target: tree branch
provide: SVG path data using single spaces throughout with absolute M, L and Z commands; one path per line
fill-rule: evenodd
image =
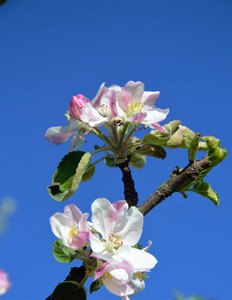
M 138 200 L 138 193 L 136 192 L 134 182 L 132 178 L 131 172 L 129 166 L 129 162 L 131 157 L 128 157 L 126 161 L 117 165 L 117 167 L 119 167 L 122 172 L 123 175 L 122 180 L 124 184 L 124 193 L 125 199 L 130 207 L 133 206 L 137 206 Z
M 200 173 L 206 168 L 210 165 L 210 162 L 207 156 L 201 160 L 190 163 L 180 172 L 178 168 L 176 167 L 173 172 L 170 178 L 161 185 L 138 209 L 144 215 L 151 211 L 151 210 L 165 199 L 170 196 L 175 192 L 178 192 L 181 188 L 188 184 L 189 184 L 199 178 Z

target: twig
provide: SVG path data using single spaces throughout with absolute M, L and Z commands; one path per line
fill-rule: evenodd
M 131 172 L 129 166 L 129 162 L 131 157 L 128 157 L 126 161 L 117 165 L 117 167 L 119 167 L 122 172 L 123 175 L 122 180 L 124 184 L 124 193 L 125 199 L 130 207 L 133 206 L 137 206 L 138 200 L 138 193 L 136 192 L 134 182 L 132 178 Z
M 180 172 L 175 169 L 172 174 L 170 178 L 161 185 L 143 204 L 138 208 L 141 213 L 142 211 L 143 215 L 145 215 L 149 212 L 156 206 L 160 203 L 165 199 L 170 196 L 175 192 L 178 192 L 181 188 L 197 179 L 202 171 L 210 165 L 210 162 L 207 156 L 201 160 L 193 162 L 188 165 Z

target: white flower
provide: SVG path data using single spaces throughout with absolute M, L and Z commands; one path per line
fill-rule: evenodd
M 51 228 L 53 232 L 58 238 L 62 240 L 63 244 L 68 247 L 75 249 L 79 249 L 83 247 L 86 242 L 89 235 L 89 227 L 87 223 L 88 213 L 83 214 L 73 203 L 69 205 L 65 206 L 64 213 L 57 213 L 53 215 L 50 219 Z
M 90 244 L 93 251 L 92 255 L 111 264 L 116 264 L 125 261 L 129 263 L 133 268 L 134 272 L 150 271 L 150 269 L 154 267 L 157 262 L 156 258 L 145 251 L 140 250 L 133 247 L 132 246 L 136 245 L 141 237 L 143 225 L 143 216 L 136 207 L 131 207 L 128 211 L 128 204 L 124 201 L 118 201 L 112 204 L 105 198 L 99 198 L 92 203 L 92 226 L 98 233 L 90 233 L 89 240 L 90 238 Z

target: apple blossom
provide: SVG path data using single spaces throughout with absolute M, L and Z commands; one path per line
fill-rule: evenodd
M 8 280 L 8 276 L 4 271 L 0 270 L 0 295 L 1 295 L 5 294 L 10 287 L 11 285 L 9 281 Z
M 136 82 L 130 81 L 123 87 L 113 85 L 108 88 L 103 83 L 100 87 L 92 102 L 87 98 L 80 94 L 71 98 L 69 109 L 66 115 L 70 124 L 66 126 L 51 127 L 46 131 L 45 138 L 53 144 L 60 144 L 65 142 L 78 130 L 71 141 L 70 152 L 81 146 L 85 140 L 84 137 L 84 133 L 92 132 L 104 140 L 107 144 L 110 141 L 105 137 L 103 137 L 103 133 L 99 134 L 99 130 L 95 131 L 97 127 L 105 126 L 111 139 L 115 138 L 115 134 L 112 135 L 111 130 L 116 132 L 116 135 L 120 135 L 121 132 L 118 127 L 120 127 L 126 123 L 137 126 L 141 124 L 148 126 L 161 132 L 166 132 L 166 129 L 161 126 L 159 122 L 164 120 L 169 112 L 169 109 L 159 109 L 154 107 L 154 105 L 159 96 L 159 92 L 144 91 L 144 84 L 141 82 Z M 126 129 L 124 133 L 128 133 Z
M 145 251 L 137 249 L 131 246 L 136 245 L 141 237 L 143 225 L 143 216 L 136 207 L 131 207 L 128 211 L 128 204 L 124 201 L 118 201 L 112 204 L 105 198 L 99 198 L 94 201 L 92 205 L 92 228 L 97 232 L 91 232 L 89 237 L 91 249 L 93 250 L 92 256 L 103 260 L 111 264 L 116 264 L 125 261 L 132 265 L 134 272 L 150 271 L 150 269 L 154 267 L 157 262 L 156 258 Z
M 144 83 L 140 82 L 129 81 L 120 91 L 116 96 L 116 106 L 119 118 L 120 116 L 123 120 L 131 122 L 138 122 L 148 126 L 162 132 L 166 132 L 166 129 L 159 125 L 159 122 L 164 120 L 169 112 L 169 109 L 163 109 L 154 108 L 154 105 L 160 94 L 160 92 L 150 92 L 144 91 Z
M 88 213 L 81 214 L 83 213 L 73 204 L 65 206 L 64 213 L 57 213 L 53 215 L 50 219 L 51 228 L 53 232 L 58 238 L 62 240 L 63 245 L 75 249 L 79 249 L 83 247 L 87 241 L 89 234 L 89 227 L 87 221 Z

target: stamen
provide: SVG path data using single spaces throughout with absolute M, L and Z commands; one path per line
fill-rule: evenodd
M 110 252 L 114 252 L 120 247 L 123 245 L 123 241 L 120 241 L 120 240 L 122 237 L 122 235 L 117 235 L 116 233 L 112 233 L 108 235 L 108 240 L 105 244 L 105 247 L 106 251 Z
M 138 100 L 132 100 L 128 105 L 127 117 L 130 117 L 133 113 L 142 111 L 142 109 L 144 105 L 140 100 L 141 99 L 136 99 Z
M 108 117 L 109 118 L 111 114 L 110 110 L 108 106 L 109 105 L 107 105 L 103 103 L 103 104 L 99 106 L 97 110 L 98 110 L 99 114 L 104 117 Z
M 142 272 L 137 272 L 133 274 L 134 276 L 138 278 L 141 282 L 145 280 L 143 279 L 149 278 L 149 277 L 146 273 Z
M 113 277 L 109 272 L 105 272 L 107 273 L 104 273 L 102 277 L 103 279 L 107 279 L 107 278 L 112 280 L 113 278 Z
M 70 114 L 68 110 L 66 114 L 64 114 L 67 118 L 68 122 L 70 122 Z
M 75 236 L 77 233 L 78 235 L 78 229 L 74 226 L 72 226 L 69 232 L 69 236 L 72 240 L 73 236 Z

